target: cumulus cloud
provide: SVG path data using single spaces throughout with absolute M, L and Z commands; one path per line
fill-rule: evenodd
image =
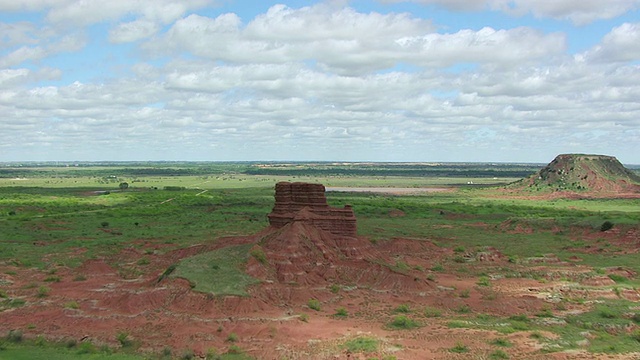
M 603 62 L 618 62 L 635 61 L 640 60 L 640 23 L 626 23 L 614 28 L 603 38 L 602 42 L 579 57 L 592 61 Z
M 565 36 L 557 33 L 547 34 L 527 28 L 497 30 L 487 27 L 478 31 L 464 30 L 451 34 L 436 34 L 431 22 L 401 14 L 359 13 L 348 7 L 330 13 L 327 6 L 320 5 L 298 9 L 291 9 L 279 4 L 244 26 L 236 14 L 224 14 L 214 18 L 192 15 L 177 21 L 168 32 L 144 46 L 151 53 L 164 54 L 176 51 L 187 51 L 203 58 L 234 63 L 260 62 L 265 63 L 302 62 L 312 59 L 324 70 L 345 75 L 359 75 L 394 67 L 399 63 L 406 63 L 422 66 L 446 67 L 459 62 L 483 63 L 494 62 L 504 65 L 520 64 L 534 59 L 557 55 L 565 50 Z
M 550 1 L 528 0 L 379 0 L 384 3 L 414 2 L 428 5 L 435 4 L 451 9 L 461 11 L 499 10 L 509 14 L 520 16 L 530 13 L 539 18 L 551 18 L 561 20 L 568 20 L 577 25 L 585 25 L 598 20 L 615 18 L 629 11 L 640 8 L 640 0 L 610 0 L 606 1 L 596 0 L 560 0 Z

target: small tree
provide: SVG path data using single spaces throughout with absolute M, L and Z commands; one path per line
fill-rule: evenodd
M 123 182 L 119 184 L 120 191 L 121 190 L 126 190 L 129 186 L 130 185 L 126 182 Z

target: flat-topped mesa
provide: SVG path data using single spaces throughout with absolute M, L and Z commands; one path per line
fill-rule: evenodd
M 297 222 L 303 222 L 329 232 L 335 235 L 353 237 L 357 235 L 356 219 L 352 208 L 348 205 L 341 209 L 328 206 L 325 194 L 325 187 L 321 184 L 280 182 L 275 185 L 275 205 L 272 211 L 268 216 L 270 225 L 276 228 L 280 228 L 290 223 Z

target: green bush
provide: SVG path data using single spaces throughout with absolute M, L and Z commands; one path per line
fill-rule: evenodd
M 336 313 L 334 315 L 335 317 L 344 318 L 348 317 L 348 313 L 346 309 L 343 307 L 336 309 Z
M 238 341 L 238 337 L 237 334 L 233 333 L 230 333 L 227 337 L 226 341 L 227 340 L 229 342 L 236 342 Z
M 122 347 L 128 347 L 132 345 L 132 342 L 129 336 L 128 332 L 123 331 L 119 331 L 116 336 L 116 340 L 119 342 Z
M 23 338 L 23 334 L 21 330 L 10 330 L 6 338 L 9 341 L 14 343 L 18 343 L 22 342 Z
M 50 292 L 51 289 L 48 287 L 44 286 L 40 286 L 38 289 L 36 296 L 39 298 L 43 298 L 48 296 Z
M 316 311 L 320 311 L 321 309 L 321 305 L 319 300 L 315 299 L 310 299 L 307 304 L 307 306 L 311 309 Z
M 604 232 L 613 228 L 614 226 L 614 224 L 610 221 L 607 221 L 603 222 L 600 228 L 600 231 L 603 232 Z
M 509 356 L 505 351 L 501 350 L 496 350 L 490 354 L 490 359 L 509 359 Z
M 451 352 L 456 353 L 465 353 L 469 351 L 468 347 L 465 345 L 459 342 L 452 348 L 448 350 Z
M 420 327 L 419 323 L 416 321 L 404 315 L 400 315 L 395 317 L 394 318 L 388 325 L 389 328 L 394 329 L 400 330 L 405 329 L 411 329 Z
M 379 342 L 377 339 L 368 337 L 359 337 L 346 341 L 341 347 L 347 350 L 352 353 L 360 353 L 364 352 L 367 353 L 371 353 L 377 351 L 379 346 Z
M 424 316 L 432 318 L 435 317 L 439 317 L 441 316 L 441 312 L 439 309 L 431 307 L 426 307 L 424 311 Z
M 410 313 L 411 311 L 408 305 L 406 304 L 402 304 L 400 305 L 394 309 L 394 313 Z

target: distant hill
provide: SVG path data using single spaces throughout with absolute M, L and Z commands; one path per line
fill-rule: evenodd
M 599 193 L 640 193 L 640 176 L 624 167 L 614 156 L 582 154 L 560 154 L 553 161 L 535 174 L 512 184 L 508 187 L 515 189 L 525 189 L 543 191 L 587 193 L 595 195 Z

